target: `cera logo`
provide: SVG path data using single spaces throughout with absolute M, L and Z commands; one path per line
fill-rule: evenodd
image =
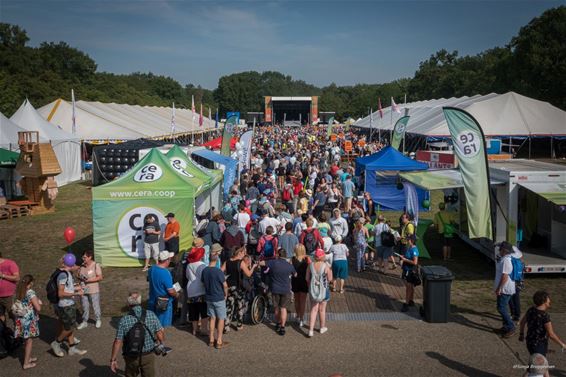
M 406 126 L 404 123 L 400 122 L 398 125 L 397 133 L 400 134 L 404 133 Z
M 481 139 L 476 132 L 467 130 L 469 131 L 463 131 L 458 134 L 455 140 L 455 146 L 461 157 L 470 158 L 474 157 L 480 152 L 481 146 Z
M 117 235 L 120 247 L 128 256 L 140 259 L 144 259 L 144 240 L 143 229 L 145 218 L 150 215 L 154 217 L 162 230 L 163 231 L 167 222 L 162 212 L 154 208 L 148 207 L 138 207 L 128 211 L 128 212 L 123 215 L 118 224 Z M 160 250 L 164 249 L 162 238 L 163 237 L 159 236 Z
M 136 173 L 134 177 L 134 181 L 139 182 L 150 182 L 158 180 L 162 175 L 162 170 L 158 165 L 151 163 L 144 166 L 139 170 Z
M 192 177 L 194 176 L 186 171 L 187 165 L 185 161 L 179 158 L 171 158 L 170 161 L 171 166 L 178 172 L 183 175 L 187 177 Z

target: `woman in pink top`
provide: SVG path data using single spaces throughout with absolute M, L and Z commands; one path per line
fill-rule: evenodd
M 13 302 L 13 297 L 16 289 L 16 285 L 20 278 L 19 269 L 17 265 L 14 261 L 2 257 L 2 253 L 0 251 L 0 305 L 3 305 L 7 312 L 9 312 L 10 317 L 12 317 L 11 310 Z
M 94 261 L 94 256 L 93 251 L 84 251 L 83 258 L 83 263 L 79 270 L 79 277 L 84 290 L 84 294 L 81 299 L 83 310 L 82 323 L 77 326 L 77 329 L 81 330 L 88 326 L 87 322 L 89 318 L 89 298 L 90 298 L 94 310 L 96 323 L 95 324 L 96 328 L 101 328 L 101 313 L 100 304 L 99 283 L 103 278 L 101 267 L 99 264 Z

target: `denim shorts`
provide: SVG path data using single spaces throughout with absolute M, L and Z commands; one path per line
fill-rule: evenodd
M 225 320 L 227 315 L 226 314 L 226 303 L 223 299 L 222 301 L 212 302 L 207 302 L 207 313 L 209 317 L 214 317 L 220 320 Z

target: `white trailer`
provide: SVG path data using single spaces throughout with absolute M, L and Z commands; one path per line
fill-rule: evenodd
M 566 273 L 566 165 L 548 163 L 534 160 L 515 159 L 502 161 L 489 161 L 490 178 L 507 183 L 496 187 L 496 196 L 501 208 L 497 208 L 495 218 L 495 242 L 508 241 L 515 245 L 519 241 L 520 248 L 523 252 L 526 269 L 526 273 Z M 538 239 L 539 245 L 531 245 L 538 242 L 534 238 Z
M 498 204 L 492 208 L 492 217 L 495 229 L 494 242 L 507 241 L 517 245 L 517 235 L 522 235 L 523 241 L 518 243 L 524 256 L 526 273 L 566 273 L 566 165 L 548 163 L 532 160 L 514 159 L 501 161 L 489 161 L 489 169 L 492 193 L 494 191 Z M 493 241 L 485 239 L 474 240 L 467 238 L 467 222 L 462 178 L 458 170 L 450 169 L 400 173 L 401 178 L 427 190 L 458 190 L 459 204 L 453 205 L 452 208 L 459 208 L 460 238 L 490 258 L 495 259 Z M 530 245 L 533 237 L 538 238 L 540 245 L 534 247 Z

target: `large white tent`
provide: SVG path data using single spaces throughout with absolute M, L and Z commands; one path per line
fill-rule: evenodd
M 81 144 L 79 138 L 58 128 L 58 127 L 44 120 L 27 99 L 10 119 L 14 123 L 26 131 L 35 131 L 39 132 L 41 141 L 49 141 L 52 145 L 62 171 L 60 174 L 55 177 L 60 186 L 81 179 Z
M 145 106 L 98 102 L 78 101 L 75 104 L 75 133 L 81 140 L 107 142 L 105 141 L 130 140 L 140 138 L 165 137 L 172 134 L 172 108 L 166 107 Z M 175 108 L 175 134 L 197 133 L 203 131 L 208 131 L 215 128 L 215 121 L 203 115 L 203 127 L 199 126 L 199 112 L 194 113 L 189 109 Z M 72 104 L 62 99 L 58 99 L 38 109 L 42 117 L 68 132 L 72 132 Z
M 404 114 L 403 110 L 408 109 L 410 118 L 405 132 L 422 135 L 433 138 L 449 137 L 449 131 L 442 111 L 442 107 L 454 107 L 462 109 L 470 113 L 480 123 L 486 136 L 518 137 L 557 136 L 566 136 L 566 112 L 548 103 L 523 96 L 514 92 L 502 94 L 475 95 L 477 96 L 421 101 L 398 105 L 401 110 L 401 114 L 392 111 L 390 107 L 383 109 L 384 114 L 382 119 L 377 111 L 373 113 L 370 123 L 370 115 L 355 123 L 353 127 L 370 128 L 371 122 L 374 131 L 383 130 L 388 131 L 392 130 L 394 123 Z
M 18 138 L 18 132 L 24 132 L 25 130 L 0 113 L 0 148 L 12 151 L 19 151 Z M 40 135 L 40 140 L 45 141 L 45 139 Z

